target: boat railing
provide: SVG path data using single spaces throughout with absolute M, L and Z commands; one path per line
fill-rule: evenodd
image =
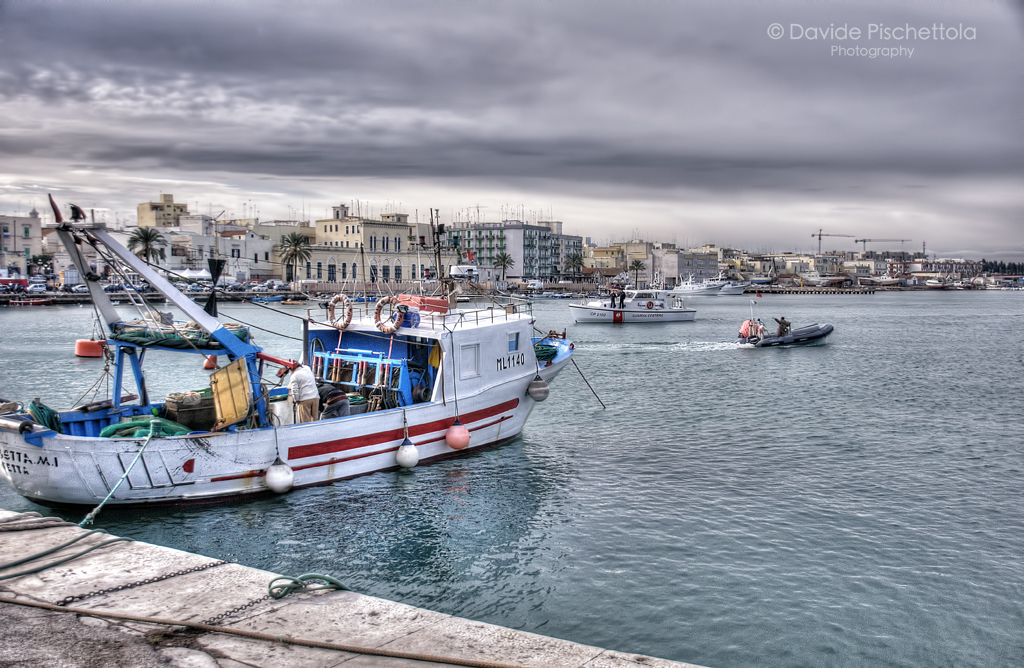
M 494 302 L 485 308 L 467 309 L 462 308 L 444 313 L 425 311 L 417 312 L 420 327 L 440 330 L 483 325 L 503 321 L 515 320 L 533 316 L 532 301 L 514 298 L 511 303 Z M 376 306 L 371 302 L 358 302 L 353 304 L 355 317 L 374 322 Z

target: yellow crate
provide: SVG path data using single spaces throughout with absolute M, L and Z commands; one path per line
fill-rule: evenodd
M 239 423 L 247 419 L 252 409 L 252 394 L 247 365 L 244 357 L 233 362 L 211 375 L 211 386 L 217 418 L 214 430 L 219 430 L 231 425 Z

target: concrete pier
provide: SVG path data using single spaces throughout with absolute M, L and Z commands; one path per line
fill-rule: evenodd
M 297 592 L 276 600 L 267 597 L 267 587 L 278 574 L 141 542 L 128 541 L 115 543 L 39 572 L 0 581 L 0 665 L 125 666 L 199 668 L 374 666 L 397 668 L 434 665 L 513 666 L 563 668 L 697 667 L 682 663 L 588 646 L 447 615 L 348 591 Z M 0 565 L 48 550 L 88 532 L 73 525 L 0 532 Z M 0 570 L 0 577 L 50 564 L 115 537 L 98 532 L 41 559 Z M 65 605 L 76 612 L 52 609 L 68 597 L 80 597 Z M 19 514 L 0 510 L 0 523 Z M 161 579 L 170 574 L 189 569 L 201 569 Z M 142 583 L 119 591 L 106 591 L 134 583 Z

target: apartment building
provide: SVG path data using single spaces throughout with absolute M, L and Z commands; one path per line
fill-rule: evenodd
M 314 221 L 315 237 L 310 246 L 311 258 L 299 271 L 298 280 L 314 280 L 326 282 L 357 281 L 396 283 L 436 278 L 438 273 L 429 223 L 410 222 L 408 213 L 385 213 L 378 220 L 351 215 L 346 205 L 332 206 L 332 217 Z M 442 264 L 457 264 L 460 258 L 454 248 L 442 248 Z
M 181 203 L 175 203 L 172 194 L 161 194 L 159 202 L 145 202 L 137 205 L 137 223 L 139 227 L 154 227 L 165 228 L 178 226 L 180 217 L 188 214 L 187 204 Z
M 2 245 L 0 245 L 0 277 L 24 277 L 28 275 L 29 263 L 32 257 L 43 254 L 42 220 L 38 212 L 33 208 L 27 216 L 18 216 L 0 215 L 0 234 L 2 234 Z

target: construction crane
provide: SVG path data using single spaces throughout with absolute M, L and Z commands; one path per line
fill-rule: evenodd
M 859 239 L 858 241 L 856 238 L 854 243 L 863 243 L 863 250 L 866 251 L 866 242 L 908 242 L 913 240 L 905 239 Z
M 817 237 L 819 242 L 818 253 L 820 256 L 821 252 L 821 241 L 822 237 L 826 236 L 835 237 L 853 237 L 856 235 L 842 234 L 836 234 L 824 233 L 820 228 L 818 233 L 812 233 L 812 238 Z

